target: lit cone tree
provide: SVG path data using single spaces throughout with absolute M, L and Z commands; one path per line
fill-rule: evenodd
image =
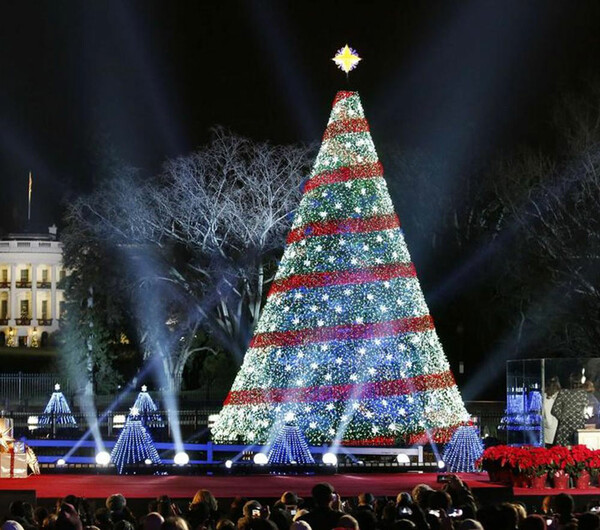
M 286 414 L 293 413 L 301 431 L 313 445 L 336 440 L 357 444 L 394 443 L 400 439 L 413 443 L 427 440 L 446 441 L 469 418 L 434 327 L 391 200 L 358 93 L 346 91 L 337 94 L 317 159 L 301 199 L 279 268 L 245 358 L 212 432 L 215 441 L 270 442 L 280 429 Z
M 310 452 L 309 446 L 294 420 L 291 414 L 285 418 L 286 421 L 282 428 L 277 435 L 271 447 L 268 457 L 268 464 L 284 464 L 298 464 L 303 465 L 310 464 L 314 464 L 314 460 Z
M 55 390 L 52 394 L 46 406 L 44 411 L 40 417 L 38 423 L 40 427 L 51 426 L 53 421 L 57 427 L 76 427 L 77 425 L 76 421 L 71 411 L 67 401 L 64 395 L 60 390 L 60 384 L 56 383 L 55 386 Z
M 160 464 L 161 461 L 152 439 L 148 431 L 142 423 L 139 412 L 135 407 L 132 407 L 125 424 L 111 453 L 111 460 L 115 465 L 119 473 L 122 474 L 130 466 L 143 463 L 150 464 Z
M 150 395 L 147 391 L 147 386 L 143 385 L 140 392 L 137 397 L 133 407 L 137 410 L 142 421 L 147 426 L 156 428 L 165 426 L 161 416 L 158 412 L 158 408 Z

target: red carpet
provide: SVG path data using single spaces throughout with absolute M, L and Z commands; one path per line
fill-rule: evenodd
M 104 498 L 115 492 L 120 492 L 127 498 L 154 498 L 166 494 L 174 498 L 191 498 L 199 488 L 209 489 L 216 497 L 229 498 L 238 495 L 253 498 L 278 498 L 284 491 L 291 490 L 304 497 L 310 496 L 310 490 L 314 484 L 325 481 L 331 483 L 342 496 L 354 496 L 365 491 L 380 495 L 393 496 L 402 491 L 409 491 L 418 483 L 426 483 L 435 488 L 442 487 L 437 482 L 437 474 L 387 473 L 385 474 L 349 474 L 305 476 L 252 475 L 248 476 L 162 476 L 70 475 L 46 475 L 32 476 L 26 479 L 0 479 L 0 490 L 35 490 L 38 499 L 62 497 L 69 494 L 73 494 L 91 499 Z M 473 489 L 501 487 L 490 483 L 486 473 L 482 474 L 459 474 Z

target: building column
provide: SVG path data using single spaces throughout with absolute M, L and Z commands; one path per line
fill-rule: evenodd
M 31 263 L 31 272 L 32 294 L 32 301 L 31 308 L 32 326 L 37 326 L 37 265 Z
M 9 325 L 14 327 L 16 324 L 15 320 L 18 318 L 17 313 L 17 303 L 16 280 L 16 265 L 11 263 L 10 276 L 10 282 L 11 286 L 10 291 Z
M 58 317 L 56 292 L 57 288 L 57 266 L 52 264 L 50 273 L 51 275 L 51 293 L 50 310 L 48 318 L 52 319 L 53 326 L 56 322 L 55 321 Z

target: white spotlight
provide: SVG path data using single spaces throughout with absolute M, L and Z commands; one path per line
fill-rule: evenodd
M 107 451 L 101 451 L 96 454 L 95 459 L 97 465 L 106 466 L 110 463 L 110 455 Z
M 328 452 L 323 455 L 322 462 L 326 465 L 330 465 L 334 466 L 337 465 L 337 457 L 334 453 L 330 452 Z
M 146 465 L 150 465 L 152 464 L 152 460 L 148 458 L 144 460 L 144 462 Z
M 181 452 L 176 453 L 174 457 L 174 461 L 175 465 L 182 466 L 187 465 L 189 462 L 189 457 L 187 453 L 183 451 L 179 451 Z
M 408 455 L 404 453 L 399 453 L 396 458 L 398 464 L 408 464 L 410 463 L 410 459 Z
M 257 453 L 256 455 L 255 453 L 253 460 L 256 465 L 266 465 L 268 462 L 268 458 L 266 454 L 262 453 Z
M 437 465 L 437 466 L 439 469 L 443 469 L 445 466 L 445 464 L 443 460 L 438 460 Z
M 227 469 L 231 469 L 233 464 L 234 463 L 230 460 L 228 460 L 225 462 L 225 466 Z
M 56 461 L 56 466 L 61 467 L 66 465 L 66 462 L 64 458 L 61 458 Z

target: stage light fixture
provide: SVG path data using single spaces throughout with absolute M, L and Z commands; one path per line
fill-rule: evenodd
M 438 460 L 437 465 L 438 468 L 441 469 L 445 468 L 445 462 L 442 460 Z
M 56 462 L 56 466 L 59 467 L 65 466 L 66 464 L 66 462 L 64 458 L 59 458 Z
M 97 465 L 103 466 L 107 466 L 110 462 L 110 454 L 105 451 L 101 451 L 96 454 L 95 459 Z
M 328 452 L 323 455 L 322 462 L 326 465 L 330 465 L 334 466 L 337 465 L 338 460 L 336 455 L 332 452 Z
M 408 455 L 404 453 L 399 453 L 396 458 L 398 464 L 410 464 L 410 459 Z
M 38 416 L 28 416 L 27 420 L 28 428 L 29 431 L 33 431 L 37 429 L 38 427 Z
M 126 421 L 126 416 L 123 414 L 117 414 L 113 416 L 113 427 L 116 428 L 123 428 L 124 425 Z
M 266 465 L 268 462 L 268 458 L 266 454 L 262 453 L 258 453 L 254 456 L 253 460 L 256 465 Z
M 175 465 L 182 466 L 187 465 L 189 462 L 189 457 L 187 453 L 183 451 L 179 451 L 181 452 L 176 453 L 174 457 L 174 461 Z
M 230 460 L 228 460 L 225 462 L 225 466 L 227 469 L 231 469 L 233 464 L 234 463 Z
M 146 465 L 150 465 L 152 464 L 152 460 L 148 458 L 144 460 L 144 462 Z

